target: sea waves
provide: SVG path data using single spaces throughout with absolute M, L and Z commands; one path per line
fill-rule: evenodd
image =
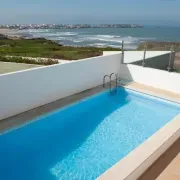
M 149 37 L 140 37 L 126 36 L 114 34 L 113 35 L 109 34 L 98 34 L 84 31 L 78 32 L 77 30 L 73 31 L 69 31 L 65 30 L 66 31 L 55 29 L 30 29 L 28 30 L 22 30 L 21 33 L 28 34 L 29 34 L 29 37 L 42 37 L 51 40 L 57 41 L 61 44 L 65 45 L 80 46 L 91 46 L 104 47 L 108 46 L 115 47 L 121 47 L 122 41 L 124 41 L 125 47 L 127 49 L 136 49 L 139 43 L 148 40 L 155 40 L 155 38 Z

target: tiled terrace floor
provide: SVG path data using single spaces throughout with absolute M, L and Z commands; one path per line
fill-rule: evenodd
M 5 62 L 1 62 L 0 60 L 0 74 L 3 74 L 13 72 L 24 70 L 34 68 L 41 67 L 41 65 L 27 64 L 21 63 Z
M 129 85 L 125 85 L 125 87 L 131 89 L 142 92 L 143 93 L 149 94 L 155 96 L 156 96 L 172 101 L 179 103 L 180 103 L 180 94 L 178 94 L 171 92 L 159 89 L 158 89 L 151 87 L 140 84 L 134 82 L 132 83 L 127 84 Z
M 180 180 L 180 139 L 178 139 L 171 148 L 167 151 L 151 166 L 139 179 L 140 180 Z

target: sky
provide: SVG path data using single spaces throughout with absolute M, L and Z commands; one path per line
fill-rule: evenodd
M 115 0 L 0 0 L 0 24 L 5 23 L 5 24 L 12 23 L 60 23 L 68 24 L 83 23 L 93 24 L 108 23 L 136 23 L 148 25 L 176 25 L 180 26 L 180 0 Z

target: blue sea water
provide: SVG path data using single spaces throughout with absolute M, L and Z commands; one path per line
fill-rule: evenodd
M 173 118 L 180 113 L 180 105 L 160 99 L 138 93 L 134 91 L 119 88 L 117 94 L 111 95 L 107 92 L 101 93 L 56 111 L 50 114 L 40 117 L 33 122 L 17 129 L 11 130 L 0 135 L 0 179 L 3 180 L 89 180 L 94 180 L 109 168 L 124 157 L 130 152 L 152 135 Z
M 32 37 L 43 37 L 48 39 L 57 41 L 61 44 L 65 45 L 80 46 L 93 46 L 102 47 L 106 46 L 117 47 L 121 47 L 122 39 L 125 43 L 125 48 L 128 49 L 136 49 L 138 45 L 142 42 L 147 41 L 157 41 L 180 42 L 180 27 L 167 27 L 161 26 L 163 27 L 148 26 L 143 27 L 145 28 L 108 28 L 86 29 L 35 29 L 31 29 L 19 31 L 19 33 Z

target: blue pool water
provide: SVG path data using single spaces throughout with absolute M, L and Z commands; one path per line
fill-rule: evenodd
M 59 110 L 46 116 L 41 117 L 37 120 L 20 128 L 6 132 L 0 135 L 0 179 L 3 180 L 93 180 L 125 156 L 173 118 L 180 113 L 180 105 L 160 99 L 142 94 L 132 91 L 119 88 L 117 94 L 112 96 L 108 92 L 104 92 Z

